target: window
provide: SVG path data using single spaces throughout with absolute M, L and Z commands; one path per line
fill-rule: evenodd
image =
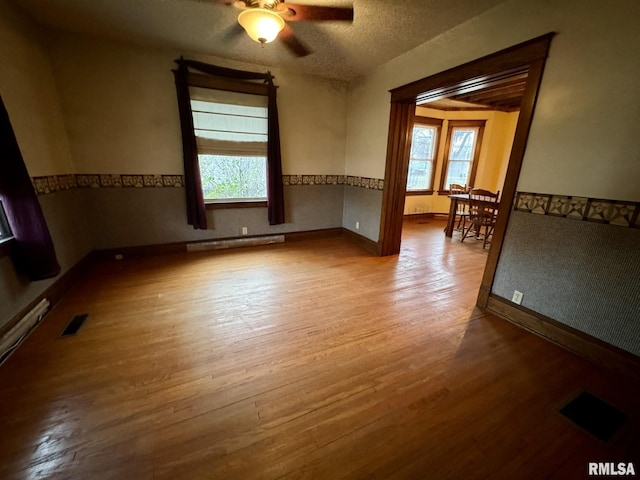
M 441 178 L 440 190 L 445 192 L 449 190 L 449 185 L 453 183 L 461 185 L 465 185 L 472 186 L 475 180 L 475 177 L 485 121 L 450 121 L 449 126 L 443 170 L 444 173 Z
M 417 194 L 432 193 L 435 175 L 436 157 L 438 149 L 439 135 L 441 124 L 441 120 L 427 118 L 425 117 L 416 117 L 413 130 L 406 190 L 408 194 Z
M 190 87 L 189 91 L 197 146 L 203 195 L 207 203 L 265 202 L 267 198 L 267 151 L 268 129 L 268 100 L 266 96 L 198 87 Z
M 12 237 L 12 234 L 8 224 L 2 201 L 0 201 L 0 241 L 4 240 L 8 238 Z
M 218 208 L 265 207 L 269 225 L 285 224 L 284 196 L 277 100 L 277 87 L 270 72 L 260 73 L 222 67 L 182 58 L 174 60 L 179 67 L 174 72 L 182 138 L 187 222 L 195 229 L 207 229 L 208 225 L 204 194 L 209 197 L 209 205 Z M 201 161 L 203 165 L 218 166 L 227 172 L 213 172 L 213 183 L 205 181 L 205 193 L 202 188 Z M 192 101 L 202 103 L 196 105 L 198 135 L 196 139 Z M 265 175 L 252 175 L 246 168 L 260 170 L 264 163 Z M 264 182 L 254 178 L 266 178 L 266 197 L 262 192 Z M 249 183 L 251 188 L 240 188 Z M 257 124 L 263 126 L 258 129 L 253 127 Z M 191 73 L 191 69 L 202 73 Z M 266 136 L 264 126 L 266 116 Z M 244 175 L 236 175 L 239 170 Z M 244 110 L 236 107 L 249 107 Z M 221 163 L 227 163 L 226 169 Z

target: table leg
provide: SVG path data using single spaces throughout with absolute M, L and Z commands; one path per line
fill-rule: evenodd
M 447 224 L 445 228 L 445 235 L 448 237 L 452 237 L 453 230 L 454 226 L 458 199 L 454 198 L 451 198 L 449 215 L 448 216 Z

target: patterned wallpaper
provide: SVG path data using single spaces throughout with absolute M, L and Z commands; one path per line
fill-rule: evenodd
M 365 177 L 338 175 L 283 175 L 283 185 L 322 185 L 326 184 L 345 185 L 377 190 L 383 190 L 385 180 Z
M 514 201 L 514 210 L 523 212 L 560 217 L 576 220 L 594 222 L 632 228 L 640 228 L 640 202 L 624 201 L 583 197 L 523 192 L 517 192 Z M 32 183 L 37 194 L 41 195 L 79 188 L 132 188 L 184 187 L 184 175 L 92 174 L 69 174 L 32 177 Z M 384 187 L 384 179 L 341 175 L 283 175 L 284 186 L 343 185 L 381 191 Z
M 69 174 L 67 175 L 57 175 L 32 177 L 32 182 L 35 190 L 38 195 L 48 194 L 78 188 L 107 188 L 122 187 L 145 188 L 170 187 L 184 187 L 184 175 L 156 175 L 108 174 Z M 303 185 L 345 185 L 377 190 L 383 190 L 384 183 L 383 179 L 340 175 L 283 175 L 283 182 L 284 186 Z
M 582 197 L 521 192 L 517 192 L 514 202 L 514 210 L 542 215 L 546 215 L 570 219 L 635 228 L 640 228 L 640 202 L 623 201 Z

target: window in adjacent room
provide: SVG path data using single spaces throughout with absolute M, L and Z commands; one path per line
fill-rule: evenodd
M 436 157 L 438 149 L 439 134 L 442 121 L 440 120 L 423 117 L 416 117 L 412 133 L 412 139 L 406 190 L 408 194 L 419 194 L 432 193 L 434 184 L 436 164 Z
M 204 200 L 208 203 L 266 202 L 267 193 L 268 96 L 259 95 L 190 86 L 190 95 Z
M 11 231 L 9 227 L 2 203 L 0 200 L 0 241 L 4 240 L 11 237 L 12 235 Z
M 448 130 L 443 170 L 444 173 L 441 178 L 440 190 L 447 192 L 451 183 L 455 184 L 473 186 L 475 179 L 485 121 L 450 121 Z

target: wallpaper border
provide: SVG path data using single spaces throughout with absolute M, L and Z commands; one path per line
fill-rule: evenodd
M 377 190 L 383 190 L 384 186 L 384 179 L 379 179 L 366 177 L 339 175 L 283 175 L 283 183 L 285 186 L 290 185 L 323 185 L 328 184 L 341 185 L 345 185 Z
M 184 175 L 136 174 L 66 174 L 62 175 L 36 176 L 31 178 L 36 194 L 43 195 L 79 188 L 147 188 L 184 187 Z M 376 190 L 384 190 L 384 180 L 374 178 L 340 175 L 283 175 L 283 185 L 288 186 L 302 185 L 306 186 L 315 185 L 345 185 Z
M 575 220 L 585 221 L 634 228 L 640 228 L 640 202 L 614 200 L 564 195 L 547 194 L 526 192 L 516 192 L 514 203 L 514 210 L 522 212 L 560 217 Z

